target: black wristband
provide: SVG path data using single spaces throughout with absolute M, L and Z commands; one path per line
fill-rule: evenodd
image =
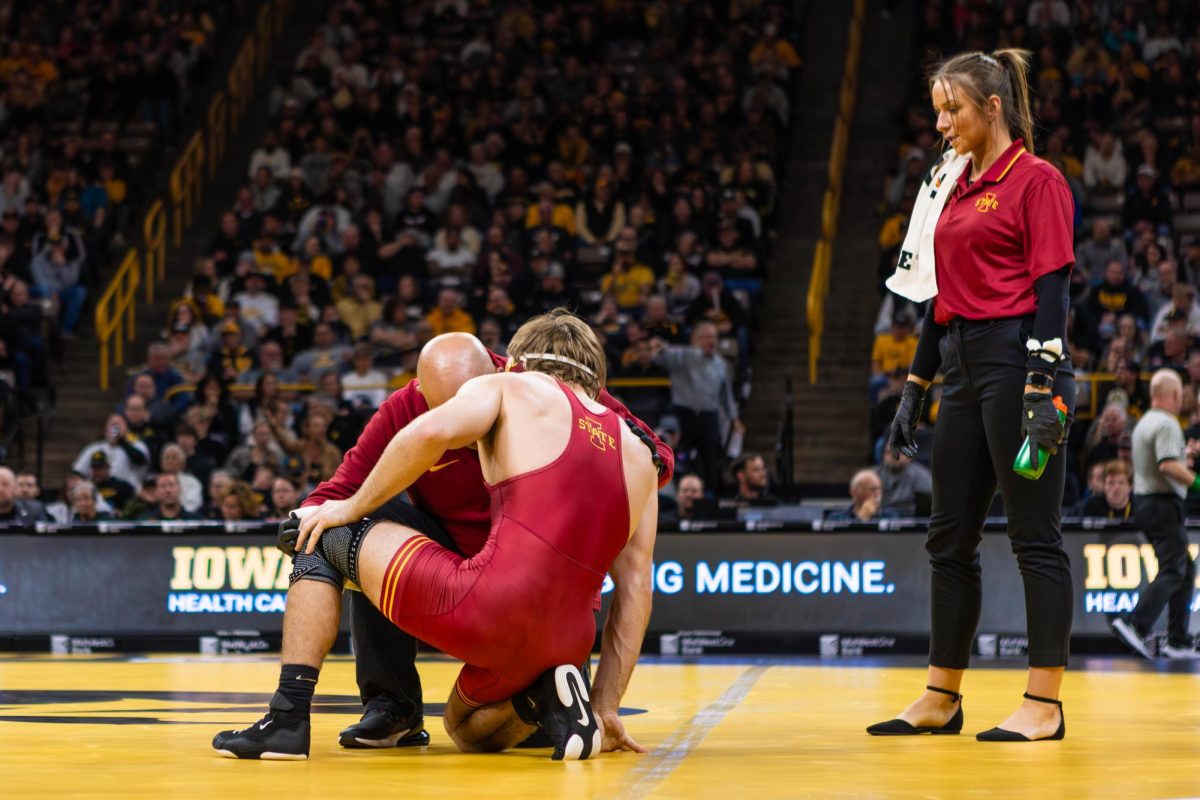
M 1046 389 L 1052 389 L 1055 375 L 1039 370 L 1032 369 L 1027 372 L 1026 381 L 1026 385 Z

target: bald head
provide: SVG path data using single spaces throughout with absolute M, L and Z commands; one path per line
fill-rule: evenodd
M 1153 374 L 1150 385 L 1151 396 L 1154 397 L 1165 395 L 1173 392 L 1182 390 L 1182 383 L 1178 374 L 1173 369 L 1160 369 Z
M 417 375 L 422 393 L 431 408 L 437 407 L 453 397 L 464 383 L 473 378 L 496 372 L 496 367 L 484 345 L 475 336 L 464 333 L 448 333 L 433 338 L 422 348 L 417 367 Z

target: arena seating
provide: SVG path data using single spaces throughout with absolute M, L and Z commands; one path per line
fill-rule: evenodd
M 338 2 L 283 70 L 268 100 L 269 130 L 246 167 L 246 183 L 219 220 L 187 294 L 173 303 L 160 350 L 171 363 L 143 388 L 153 422 L 148 465 L 135 471 L 138 480 L 161 469 L 161 444 L 183 438 L 188 475 L 206 487 L 200 512 L 221 519 L 226 473 L 261 500 L 257 509 L 229 510 L 232 517 L 279 513 L 270 496 L 273 484 L 302 494 L 330 473 L 386 393 L 410 379 L 419 347 L 435 334 L 455 330 L 474 332 L 498 354 L 524 318 L 564 304 L 590 319 L 610 358 L 610 375 L 631 385 L 615 391 L 668 437 L 690 434 L 671 406 L 668 369 L 653 357 L 661 344 L 683 345 L 698 321 L 716 322 L 734 399 L 721 419 L 722 433 L 736 425 L 737 403 L 748 395 L 754 314 L 772 255 L 771 241 L 799 59 L 790 5 L 777 3 L 728 8 L 720 4 L 570 3 L 533 13 L 525 3 L 439 2 L 390 19 L 369 15 L 358 3 Z M 715 494 L 725 453 L 696 451 L 684 441 L 678 470 L 703 469 Z M 131 513 L 154 515 L 154 490 L 145 486 Z
M 16 4 L 6 16 L 0 40 L 0 81 L 4 99 L 0 119 L 0 352 L 0 434 L 35 401 L 30 390 L 49 388 L 47 358 L 61 351 L 63 341 L 73 339 L 128 232 L 132 211 L 143 199 L 143 189 L 158 179 L 164 149 L 174 143 L 183 113 L 196 90 L 208 77 L 214 40 L 231 20 L 226 4 L 204 1 L 186 3 L 166 15 L 139 4 L 109 8 L 105 3 Z

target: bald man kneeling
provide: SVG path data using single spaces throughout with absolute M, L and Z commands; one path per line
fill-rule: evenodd
M 424 729 L 422 685 L 415 663 L 417 648 L 415 639 L 394 625 L 358 592 L 350 593 L 350 616 L 358 686 L 365 709 L 361 720 L 340 732 L 339 743 L 347 748 L 382 748 L 428 744 L 431 738 Z M 303 502 L 304 509 L 352 496 L 364 482 L 394 437 L 422 414 L 445 403 L 468 379 L 505 369 L 505 359 L 485 349 L 476 337 L 452 332 L 432 339 L 421 351 L 417 379 L 391 395 L 377 411 L 333 477 L 316 488 Z M 407 489 L 408 503 L 395 498 L 367 516 L 400 523 L 423 533 L 442 545 L 468 558 L 479 553 L 487 540 L 490 524 L 490 499 L 476 451 L 467 447 L 450 450 Z M 598 401 L 644 433 L 647 443 L 654 445 L 660 468 L 660 486 L 672 479 L 674 454 L 616 399 L 601 389 Z

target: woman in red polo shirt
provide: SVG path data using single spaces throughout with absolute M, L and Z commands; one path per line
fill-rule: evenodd
M 980 617 L 982 593 L 978 550 L 982 528 L 997 487 L 1003 496 L 1010 540 L 1024 581 L 1030 665 L 1024 703 L 998 727 L 977 735 L 981 741 L 1023 741 L 1062 737 L 1065 729 L 1058 694 L 1067 660 L 1073 605 L 1070 565 L 1060 536 L 1060 514 L 1065 475 L 1064 457 L 1051 457 L 1040 479 L 1030 480 L 1013 472 L 1013 462 L 1026 435 L 1053 453 L 1066 436 L 1051 399 L 1056 394 L 1074 408 L 1075 384 L 1065 348 L 1069 274 L 1073 263 L 1073 202 L 1065 179 L 1053 166 L 1033 155 L 1032 121 L 1027 80 L 1028 51 L 1004 50 L 992 54 L 968 53 L 949 58 L 936 69 L 929 84 L 939 131 L 958 155 L 970 157 L 937 220 L 934 236 L 937 292 L 925 322 L 891 433 L 892 454 L 916 455 L 915 430 L 927 388 L 940 367 L 945 381 L 933 442 L 933 506 L 927 543 L 932 565 L 932 622 L 928 690 L 895 719 L 867 729 L 872 734 L 959 733 L 963 724 L 960 686 Z

